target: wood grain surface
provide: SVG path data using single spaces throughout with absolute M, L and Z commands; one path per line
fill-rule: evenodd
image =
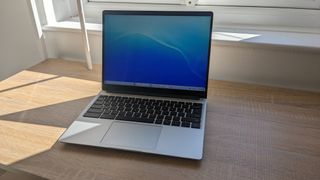
M 316 93 L 254 85 L 219 81 L 210 81 L 209 88 L 207 120 L 206 125 L 204 153 L 204 160 L 198 161 L 132 152 L 75 145 L 66 145 L 55 141 L 67 126 L 68 127 L 92 98 L 101 90 L 101 66 L 95 65 L 92 72 L 86 70 L 85 64 L 60 60 L 49 60 L 19 73 L 0 83 L 0 163 L 7 164 L 16 168 L 51 179 L 157 179 L 195 179 L 230 180 L 320 180 L 320 93 Z

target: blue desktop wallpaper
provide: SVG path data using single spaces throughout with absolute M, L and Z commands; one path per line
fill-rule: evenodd
M 144 83 L 157 84 L 181 86 L 188 86 L 206 88 L 207 78 L 208 55 L 211 18 L 204 16 L 165 16 L 119 15 L 106 15 L 104 19 L 104 67 L 104 81 L 114 81 Z

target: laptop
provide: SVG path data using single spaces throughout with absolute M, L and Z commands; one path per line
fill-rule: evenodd
M 148 153 L 200 160 L 203 156 L 203 150 L 207 101 L 209 61 L 210 56 L 212 24 L 213 12 L 205 12 L 131 11 L 104 10 L 103 14 L 102 63 L 102 90 L 89 104 L 58 140 L 59 142 Z

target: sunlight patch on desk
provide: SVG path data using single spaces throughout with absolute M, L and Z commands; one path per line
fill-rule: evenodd
M 48 150 L 51 148 L 61 135 L 64 132 L 65 128 L 55 127 L 53 126 L 39 125 L 27 123 L 17 122 L 8 121 L 4 120 L 0 120 L 0 135 L 1 139 L 0 144 L 0 163 L 3 164 L 8 165 L 35 155 Z
M 24 70 L 0 82 L 0 92 L 9 90 L 17 88 L 21 86 L 25 86 L 31 84 L 36 83 L 40 81 L 44 81 L 53 78 L 58 77 L 57 75 L 42 73 L 35 72 L 26 70 Z
M 216 32 L 212 35 L 214 35 L 214 39 L 216 40 L 231 41 L 242 41 L 257 37 L 261 36 L 258 34 L 241 33 L 222 32 Z
M 93 96 L 97 95 L 101 88 L 101 83 L 98 82 L 68 77 L 42 73 L 25 70 L 7 79 L 0 83 L 0 115 L 4 115 L 46 106 L 65 102 Z

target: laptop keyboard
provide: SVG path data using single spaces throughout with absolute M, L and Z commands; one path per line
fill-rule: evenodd
M 198 103 L 176 101 L 162 100 L 149 99 L 129 97 L 116 96 L 112 96 L 100 95 L 96 100 L 83 116 L 93 118 L 107 119 L 148 123 L 159 124 L 171 126 L 183 127 L 188 128 L 200 128 L 200 124 L 202 108 L 202 104 Z

